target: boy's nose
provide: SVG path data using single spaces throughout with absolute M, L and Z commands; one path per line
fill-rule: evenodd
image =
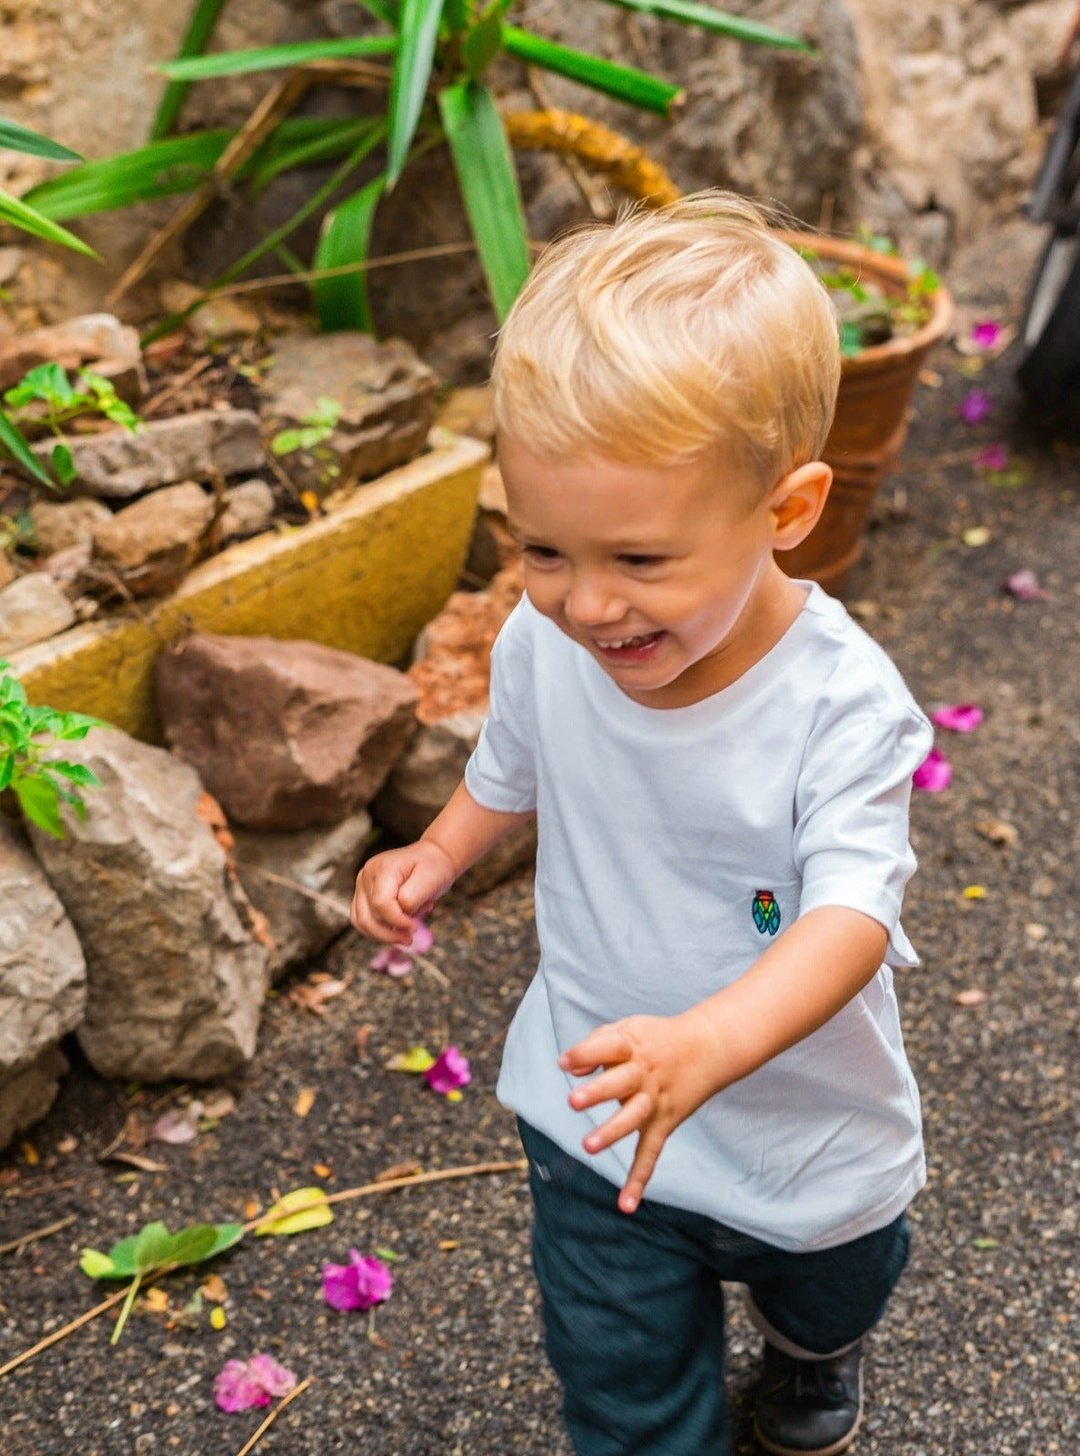
M 618 595 L 603 579 L 578 576 L 573 581 L 564 603 L 564 610 L 568 619 L 578 627 L 589 629 L 617 623 L 625 617 L 625 604 Z

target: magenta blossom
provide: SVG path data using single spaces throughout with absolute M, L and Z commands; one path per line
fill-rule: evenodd
M 1010 576 L 1004 584 L 1004 590 L 1019 600 L 1039 600 L 1046 599 L 1049 594 L 1042 588 L 1037 575 L 1033 570 L 1024 568 Z
M 972 425 L 980 423 L 992 412 L 993 406 L 991 397 L 985 390 L 975 389 L 968 393 L 959 406 L 958 413 L 965 423 Z
M 978 452 L 975 457 L 975 464 L 977 468 L 994 472 L 1005 471 L 1008 467 L 1010 458 L 1008 448 L 1004 443 L 996 442 L 985 447 Z
M 980 707 L 972 703 L 965 703 L 953 705 L 946 705 L 931 714 L 932 721 L 937 725 L 955 732 L 968 733 L 973 731 L 982 723 L 984 715 Z
M 936 793 L 947 789 L 952 780 L 952 766 L 943 754 L 936 748 L 932 748 L 926 758 L 913 775 L 913 786 L 926 792 Z
M 235 1412 L 264 1407 L 270 1404 L 273 1398 L 286 1394 L 294 1388 L 297 1382 L 296 1374 L 280 1364 L 269 1354 L 256 1354 L 246 1362 L 235 1359 L 229 1360 L 215 1378 L 213 1385 L 214 1401 L 220 1409 L 227 1412 Z
M 379 1258 L 372 1256 L 364 1257 L 355 1249 L 349 1249 L 350 1262 L 346 1265 L 325 1264 L 322 1269 L 324 1298 L 336 1310 L 366 1310 L 388 1299 L 392 1291 L 393 1279 L 389 1267 Z
M 432 1090 L 441 1095 L 446 1095 L 459 1089 L 471 1082 L 471 1073 L 468 1059 L 453 1045 L 448 1045 L 433 1064 L 424 1074 L 425 1078 Z
M 385 946 L 375 954 L 370 963 L 372 969 L 387 971 L 392 977 L 400 977 L 410 974 L 414 965 L 414 956 L 427 954 L 434 942 L 433 934 L 429 928 L 422 920 L 418 920 L 410 943 L 406 946 Z
M 972 327 L 970 335 L 971 342 L 978 348 L 984 350 L 992 350 L 1000 343 L 1003 332 L 1002 326 L 991 320 L 984 320 L 975 323 Z

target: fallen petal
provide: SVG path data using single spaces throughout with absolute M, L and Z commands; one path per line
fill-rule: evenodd
M 982 722 L 984 717 L 983 710 L 974 703 L 964 703 L 944 706 L 931 714 L 932 721 L 936 724 L 952 731 L 963 733 L 973 732 Z
M 189 1143 L 195 1139 L 198 1129 L 198 1121 L 204 1111 L 202 1101 L 194 1101 L 183 1107 L 170 1109 L 157 1118 L 150 1131 L 150 1140 L 156 1140 L 175 1145 Z
M 265 1406 L 271 1404 L 271 1395 L 259 1381 L 251 1375 L 245 1362 L 234 1359 L 228 1361 L 215 1378 L 213 1385 L 213 1394 L 215 1402 L 220 1409 L 227 1412 L 237 1412 Z
M 424 1074 L 429 1086 L 437 1093 L 444 1095 L 455 1091 L 471 1082 L 471 1073 L 468 1060 L 455 1045 L 449 1045 L 444 1049 L 435 1062 Z
M 991 397 L 984 389 L 972 389 L 958 407 L 958 413 L 964 422 L 971 425 L 977 424 L 987 418 L 992 411 L 993 405 Z
M 1008 467 L 1010 457 L 1008 447 L 1002 442 L 995 442 L 978 451 L 974 460 L 975 466 L 979 469 L 990 471 L 1005 471 Z
M 282 1365 L 271 1355 L 263 1353 L 252 1356 L 248 1362 L 248 1370 L 252 1377 L 257 1380 L 271 1397 L 278 1397 L 286 1394 L 294 1388 L 297 1382 L 297 1377 L 295 1373 Z
M 411 942 L 407 948 L 408 952 L 421 955 L 425 954 L 433 947 L 434 941 L 433 933 L 424 921 L 418 920 Z
M 324 1299 L 332 1307 L 341 1311 L 365 1310 L 388 1299 L 392 1290 L 393 1280 L 389 1267 L 379 1258 L 361 1256 L 357 1250 L 349 1249 L 349 1265 L 325 1264 L 322 1271 Z
M 933 747 L 924 761 L 913 775 L 913 784 L 915 788 L 927 792 L 936 793 L 947 789 L 952 779 L 952 766 L 940 750 Z
M 993 320 L 983 320 L 975 323 L 972 327 L 970 335 L 971 342 L 980 349 L 990 350 L 996 347 L 1001 340 L 1003 331 L 1002 326 Z
M 1019 600 L 1037 600 L 1046 599 L 1049 595 L 1041 586 L 1037 575 L 1032 569 L 1023 569 L 1010 576 L 1004 584 L 1003 589 Z

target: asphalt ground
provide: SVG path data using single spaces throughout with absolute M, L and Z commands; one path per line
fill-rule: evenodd
M 953 348 L 941 348 L 919 393 L 903 462 L 879 496 L 866 555 L 849 581 L 848 603 L 894 658 L 923 706 L 976 701 L 987 716 L 973 735 L 937 734 L 955 769 L 947 792 L 915 795 L 911 834 L 920 863 L 903 916 L 923 963 L 897 980 L 906 1037 L 924 1099 L 930 1182 L 912 1207 L 913 1261 L 869 1347 L 861 1456 L 1070 1456 L 1080 1448 L 1077 1081 L 1077 770 L 1080 763 L 1080 454 L 1027 421 L 1012 383 L 1010 353 L 988 361 L 976 379 Z M 211 1327 L 208 1303 L 189 1325 L 177 1318 L 206 1271 L 170 1275 L 164 1313 L 138 1306 L 115 1348 L 107 1313 L 0 1379 L 0 1451 L 11 1456 L 237 1456 L 267 1412 L 225 1415 L 212 1404 L 212 1379 L 225 1360 L 268 1350 L 310 1383 L 256 1442 L 260 1456 L 568 1456 L 556 1385 L 545 1364 L 528 1250 L 529 1207 L 523 1173 L 512 1170 L 342 1202 L 331 1226 L 290 1238 L 248 1239 L 215 1263 L 227 1291 L 224 1329 Z M 82 1246 L 104 1249 L 154 1217 L 170 1224 L 243 1217 L 278 1191 L 319 1183 L 331 1191 L 359 1187 L 396 1164 L 435 1169 L 518 1157 L 512 1121 L 493 1099 L 502 1035 L 535 961 L 531 887 L 526 876 L 473 901 L 450 895 L 433 917 L 435 974 L 396 981 L 368 968 L 372 947 L 346 935 L 317 968 L 349 983 L 318 1018 L 281 996 L 268 1003 L 254 1066 L 232 1085 L 237 1109 L 189 1145 L 141 1148 L 166 1171 L 146 1172 L 99 1157 L 125 1127 L 146 1126 L 168 1088 L 134 1089 L 103 1083 L 77 1058 L 54 1109 L 19 1146 L 0 1157 L 0 1245 L 74 1214 L 64 1230 L 0 1255 L 0 1365 L 94 1305 L 110 1286 L 93 1285 L 76 1267 Z M 1015 319 L 1037 238 L 1018 224 L 955 260 L 948 280 L 969 316 Z M 348 1248 L 394 1250 L 395 1291 L 374 1319 L 331 1311 L 321 1299 L 320 1266 L 346 1260 Z M 470 1056 L 474 1080 L 456 1105 L 383 1063 L 417 1041 L 436 1048 L 452 1040 Z M 757 1368 L 758 1342 L 733 1300 L 727 1353 L 737 1456 L 752 1452 L 747 1391 Z M 1006 441 L 1023 482 L 977 472 L 973 449 Z M 1018 603 L 1001 590 L 1006 578 L 1023 567 L 1037 571 L 1047 599 Z M 956 412 L 973 386 L 991 395 L 990 417 L 971 427 Z M 315 1094 L 306 1117 L 295 1110 L 303 1092 Z

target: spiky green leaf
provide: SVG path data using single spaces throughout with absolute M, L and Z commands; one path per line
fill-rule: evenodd
M 5 192 L 0 192 L 0 221 L 8 224 L 19 230 L 100 261 L 100 255 L 91 247 L 66 229 L 58 225 L 33 207 Z
M 0 410 L 0 450 L 6 450 L 8 454 L 40 483 L 52 490 L 56 490 L 56 484 L 29 448 L 25 439 L 4 411 Z
M 512 26 L 502 26 L 502 40 L 507 51 L 526 64 L 539 66 L 643 109 L 667 116 L 684 94 L 681 88 L 645 72 L 578 51 Z
M 196 56 L 163 64 L 157 68 L 172 80 L 194 81 L 275 69 L 289 68 L 317 60 L 387 55 L 394 53 L 397 43 L 392 35 L 336 38 Z
M 700 27 L 740 41 L 816 54 L 816 48 L 801 38 L 760 23 L 729 14 L 693 0 L 606 0 L 606 2 L 633 11 Z
M 389 123 L 387 185 L 392 187 L 403 170 L 422 110 L 430 79 L 444 0 L 404 0 L 401 9 L 388 115 Z
M 63 162 L 79 162 L 83 159 L 78 153 L 42 135 L 5 118 L 0 118 L 0 150 L 11 150 L 52 160 Z
M 315 271 L 366 261 L 375 213 L 387 181 L 384 173 L 359 190 L 330 213 L 325 222 L 314 259 Z M 318 280 L 313 285 L 314 299 L 323 330 L 355 329 L 370 333 L 373 329 L 365 270 Z

